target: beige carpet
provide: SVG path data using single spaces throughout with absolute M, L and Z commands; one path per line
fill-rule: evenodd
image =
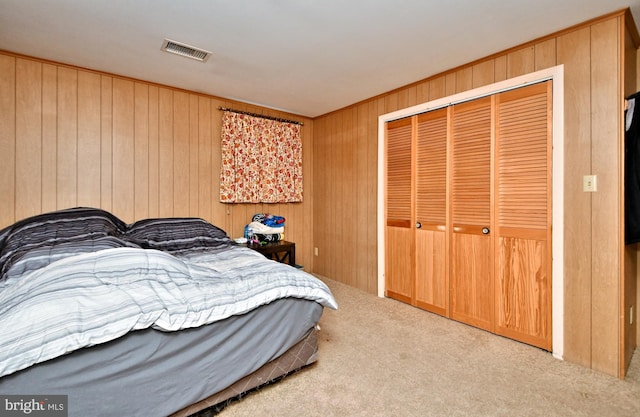
M 316 364 L 230 404 L 220 413 L 221 417 L 248 416 L 435 416 L 623 416 L 640 417 L 640 354 L 636 353 L 627 377 L 624 381 L 554 358 L 547 352 L 458 323 L 390 299 L 382 299 L 332 280 L 322 278 L 333 291 L 340 308 L 336 311 L 326 309 L 320 322 L 319 345 L 319 358 Z

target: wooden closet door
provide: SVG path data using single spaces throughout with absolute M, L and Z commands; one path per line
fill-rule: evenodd
M 493 332 L 494 302 L 494 256 L 492 232 L 492 195 L 491 191 L 492 177 L 492 96 L 456 105 L 451 107 L 452 154 L 451 159 L 451 192 L 450 199 L 451 219 L 450 270 L 450 316 L 454 319 Z
M 416 138 L 415 191 L 415 220 L 416 226 L 415 235 L 416 249 L 415 272 L 415 302 L 416 306 L 441 315 L 447 315 L 448 296 L 446 234 L 447 172 L 447 108 L 420 114 L 417 118 Z
M 552 102 L 551 81 L 499 94 L 496 98 L 497 111 L 496 144 L 496 160 L 497 228 L 496 232 L 497 246 L 496 309 L 496 333 L 546 349 L 551 350 L 551 167 L 551 120 Z
M 385 152 L 386 156 L 385 213 L 385 291 L 387 296 L 408 303 L 412 303 L 413 299 L 414 252 L 415 248 L 413 240 L 412 173 L 412 137 L 413 129 L 412 118 L 408 118 L 386 123 L 386 129 Z

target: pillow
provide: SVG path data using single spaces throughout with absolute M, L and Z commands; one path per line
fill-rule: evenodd
M 37 215 L 22 220 L 0 231 L 0 273 L 4 273 L 11 265 L 5 265 L 10 258 L 14 261 L 25 253 L 36 248 L 52 247 L 71 242 L 90 241 L 107 236 L 120 236 L 126 229 L 126 223 L 107 211 L 101 209 L 81 207 L 76 207 Z
M 130 225 L 124 235 L 125 239 L 147 249 L 156 249 L 176 254 L 187 252 L 223 248 L 233 245 L 233 241 L 228 237 L 225 231 L 200 218 L 153 218 L 138 221 Z

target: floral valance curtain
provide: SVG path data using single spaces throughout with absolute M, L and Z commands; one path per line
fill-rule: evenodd
M 222 150 L 222 163 L 220 177 L 220 201 L 224 203 L 276 203 L 301 202 L 303 189 L 302 172 L 302 144 L 299 124 L 284 122 L 227 111 L 223 115 L 221 146 Z

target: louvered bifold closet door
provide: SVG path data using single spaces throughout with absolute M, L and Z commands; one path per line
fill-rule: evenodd
M 446 261 L 446 224 L 447 168 L 447 108 L 420 114 L 417 118 L 416 141 L 416 174 L 415 185 L 416 227 L 415 236 L 416 242 L 415 297 L 417 306 L 442 315 L 446 315 L 448 288 Z
M 493 299 L 494 295 L 493 278 L 494 260 L 492 234 L 492 195 L 491 191 L 492 143 L 492 97 L 488 97 L 452 106 L 452 141 L 450 209 L 452 226 L 450 250 L 450 314 L 451 318 L 488 330 L 493 331 Z
M 495 332 L 545 349 L 551 350 L 551 132 L 551 81 L 499 94 L 496 99 L 497 107 L 496 147 L 497 207 L 497 240 L 496 315 Z
M 386 295 L 404 302 L 411 303 L 413 298 L 413 255 L 414 251 L 412 218 L 413 214 L 412 201 L 412 139 L 413 127 L 412 118 L 408 118 L 386 123 L 385 155 L 386 159 L 385 211 L 385 279 Z

